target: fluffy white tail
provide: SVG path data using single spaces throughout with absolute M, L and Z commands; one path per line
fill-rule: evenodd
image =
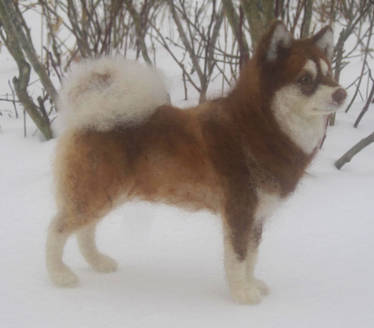
M 60 118 L 60 127 L 72 129 L 88 128 L 103 131 L 109 130 L 119 124 L 133 124 L 144 120 L 150 116 L 158 106 L 168 103 L 168 94 L 163 81 L 159 74 L 152 68 L 134 61 L 126 60 L 121 57 L 104 57 L 96 59 L 85 60 L 73 66 L 71 71 L 63 81 L 62 88 L 59 95 L 58 106 Z

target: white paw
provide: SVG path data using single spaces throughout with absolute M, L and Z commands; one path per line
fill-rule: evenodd
M 231 291 L 233 299 L 237 302 L 241 304 L 259 304 L 264 296 L 268 294 L 269 290 L 265 283 L 261 280 L 253 279 L 248 284 L 248 285 L 240 289 L 239 288 Z
M 261 292 L 263 296 L 265 296 L 269 294 L 270 290 L 266 283 L 263 281 L 258 279 L 254 279 L 253 283 L 254 283 Z
M 76 274 L 71 271 L 67 266 L 63 266 L 58 270 L 54 270 L 49 272 L 50 278 L 55 285 L 62 287 L 73 287 L 77 285 L 79 281 L 79 280 Z
M 108 273 L 113 272 L 117 270 L 118 266 L 116 261 L 110 257 L 102 254 L 100 254 L 94 259 L 96 260 L 90 264 L 95 271 L 103 273 Z

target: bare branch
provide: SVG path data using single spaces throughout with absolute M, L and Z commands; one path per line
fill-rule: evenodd
M 344 154 L 344 155 L 335 162 L 335 166 L 337 169 L 341 169 L 345 164 L 351 161 L 353 157 L 363 149 L 369 145 L 369 144 L 374 143 L 374 132 L 362 140 L 361 140 Z
M 363 108 L 356 120 L 354 124 L 354 127 L 357 128 L 361 120 L 365 114 L 368 110 L 371 103 L 374 99 L 374 80 L 371 74 L 371 70 L 369 68 L 369 76 L 372 82 L 372 86 L 371 90 L 364 107 Z

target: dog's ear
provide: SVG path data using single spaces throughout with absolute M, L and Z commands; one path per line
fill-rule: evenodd
M 329 60 L 331 60 L 333 55 L 333 31 L 331 27 L 330 26 L 326 26 L 311 38 L 312 42 L 319 48 L 320 48 Z
M 291 33 L 287 30 L 286 26 L 280 21 L 275 21 L 271 26 L 267 33 L 263 37 L 259 43 L 256 51 L 257 55 L 265 62 L 275 62 L 281 55 L 285 51 L 291 47 L 292 41 L 292 37 Z

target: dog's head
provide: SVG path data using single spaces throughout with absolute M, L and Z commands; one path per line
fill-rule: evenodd
M 347 95 L 345 90 L 333 79 L 330 61 L 333 53 L 333 34 L 330 27 L 326 27 L 310 38 L 302 40 L 293 40 L 291 34 L 281 22 L 277 21 L 271 27 L 259 43 L 254 58 L 256 65 L 260 70 L 260 81 L 262 90 L 269 93 L 268 98 L 271 102 L 271 106 L 275 111 L 283 109 L 305 116 L 324 115 L 335 112 L 344 102 Z

